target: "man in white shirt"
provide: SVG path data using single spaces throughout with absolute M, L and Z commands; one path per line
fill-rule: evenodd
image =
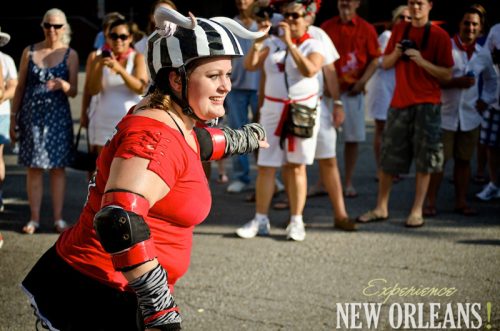
M 452 52 L 454 63 L 451 81 L 441 85 L 443 89 L 441 98 L 442 102 L 441 117 L 442 121 L 441 126 L 443 134 L 444 161 L 454 158 L 455 211 L 466 216 L 472 216 L 477 214 L 476 210 L 469 206 L 466 200 L 467 189 L 471 171 L 470 164 L 479 135 L 481 120 L 481 113 L 495 98 L 497 77 L 489 52 L 481 52 L 481 46 L 477 45 L 476 41 L 484 26 L 485 12 L 483 7 L 479 5 L 473 5 L 466 10 L 459 26 L 459 33 L 452 38 Z M 423 211 L 424 216 L 435 216 L 437 212 L 436 207 L 437 194 L 444 172 L 432 173 L 427 196 L 427 205 Z M 479 96 L 478 79 L 482 73 L 483 83 L 483 89 L 481 97 Z

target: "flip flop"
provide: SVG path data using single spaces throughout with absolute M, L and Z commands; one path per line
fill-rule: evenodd
M 277 202 L 273 204 L 273 209 L 278 210 L 284 210 L 289 209 L 289 203 L 287 198 L 286 198 L 281 201 Z
M 433 217 L 437 215 L 437 211 L 435 207 L 431 206 L 426 206 L 425 208 L 424 206 L 422 213 L 424 217 Z
M 328 193 L 324 190 L 315 186 L 311 186 L 308 191 L 307 193 L 307 197 L 310 198 L 324 196 L 328 195 Z
M 347 187 L 344 192 L 344 196 L 347 198 L 354 198 L 358 196 L 358 194 L 354 188 L 355 187 L 349 186 L 351 187 Z
M 405 225 L 405 227 L 412 228 L 422 227 L 425 223 L 425 222 L 422 216 L 420 216 L 410 215 L 407 219 Z
M 31 220 L 24 226 L 23 225 L 22 231 L 23 233 L 31 235 L 35 233 L 38 230 L 39 226 L 39 222 Z
M 454 211 L 459 214 L 466 216 L 476 216 L 479 214 L 476 209 L 475 209 L 471 207 L 467 206 L 465 207 L 455 208 Z
M 378 214 L 373 210 L 371 210 L 356 218 L 356 221 L 360 223 L 363 223 L 376 222 L 388 220 L 389 216 L 385 216 L 385 217 Z

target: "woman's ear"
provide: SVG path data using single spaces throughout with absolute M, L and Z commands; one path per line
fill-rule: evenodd
M 182 88 L 181 78 L 179 74 L 174 71 L 171 71 L 169 74 L 169 82 L 172 89 L 176 92 L 180 93 Z

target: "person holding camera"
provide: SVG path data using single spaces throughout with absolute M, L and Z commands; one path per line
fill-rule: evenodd
M 310 37 L 307 32 L 306 7 L 302 2 L 292 1 L 282 6 L 283 21 L 278 24 L 280 30 L 279 37 L 273 36 L 264 40 L 264 38 L 256 40 L 245 58 L 245 67 L 249 70 L 263 69 L 265 76 L 264 102 L 261 108 L 259 121 L 267 131 L 270 148 L 259 151 L 257 164 L 258 170 L 256 185 L 256 212 L 254 218 L 236 230 L 236 234 L 243 238 L 252 238 L 258 235 L 268 235 L 270 226 L 268 212 L 274 191 L 276 170 L 281 167 L 287 173 L 285 177 L 290 207 L 290 222 L 286 230 L 288 240 L 303 241 L 306 235 L 302 216 L 307 194 L 307 180 L 306 165 L 313 163 L 317 135 L 319 128 L 319 115 L 315 122 L 311 138 L 301 138 L 290 135 L 283 139 L 281 138 L 291 102 L 312 108 L 318 107 L 320 90 L 317 76 L 324 63 L 324 49 L 321 42 Z
M 441 138 L 441 94 L 440 83 L 450 81 L 454 62 L 451 50 L 451 43 L 448 33 L 438 26 L 431 23 L 428 17 L 434 3 L 430 0 L 408 0 L 408 6 L 410 10 L 411 22 L 403 22 L 395 26 L 384 55 L 382 65 L 385 68 L 395 67 L 396 75 L 396 83 L 393 97 L 389 111 L 381 147 L 381 166 L 379 177 L 377 204 L 374 209 L 358 217 L 358 221 L 363 223 L 384 220 L 389 217 L 388 206 L 393 177 L 396 174 L 408 173 L 412 160 L 416 163 L 416 178 L 414 202 L 405 224 L 408 227 L 419 227 L 424 225 L 422 210 L 430 179 L 431 173 L 442 171 L 443 161 L 443 148 Z
M 90 95 L 94 96 L 98 95 L 93 115 L 89 117 L 88 127 L 90 143 L 97 153 L 101 151 L 106 142 L 112 135 L 116 125 L 123 117 L 129 109 L 140 101 L 148 83 L 148 77 L 144 55 L 134 50 L 132 44 L 131 23 L 121 19 L 115 19 L 110 25 L 106 37 L 109 48 L 105 48 L 95 58 L 90 66 L 86 86 Z
M 443 83 L 441 117 L 442 121 L 444 156 L 444 163 L 453 157 L 454 163 L 455 212 L 468 216 L 475 216 L 478 212 L 467 203 L 466 196 L 471 171 L 470 162 L 479 138 L 481 119 L 481 113 L 496 99 L 497 77 L 490 54 L 482 51 L 482 47 L 476 43 L 477 38 L 482 34 L 487 13 L 481 5 L 474 5 L 466 9 L 459 25 L 459 32 L 451 39 L 454 58 L 453 77 L 449 82 Z M 443 172 L 432 173 L 427 196 L 427 204 L 423 211 L 424 216 L 435 216 L 437 212 L 437 203 L 438 190 L 443 177 Z M 479 93 L 478 82 L 482 76 L 482 94 Z

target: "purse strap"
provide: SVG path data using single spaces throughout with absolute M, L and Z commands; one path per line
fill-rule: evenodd
M 80 125 L 77 132 L 75 144 L 75 148 L 78 148 L 81 135 L 81 131 L 85 128 L 81 125 Z M 88 133 L 88 128 L 87 130 L 86 139 L 87 146 L 87 150 L 89 153 L 91 149 L 90 147 L 90 143 Z
M 284 74 L 285 84 L 287 92 L 287 96 L 290 101 L 291 99 L 289 91 L 289 85 L 287 76 L 286 67 L 286 62 L 288 54 L 288 48 L 285 53 L 283 66 L 284 70 Z

